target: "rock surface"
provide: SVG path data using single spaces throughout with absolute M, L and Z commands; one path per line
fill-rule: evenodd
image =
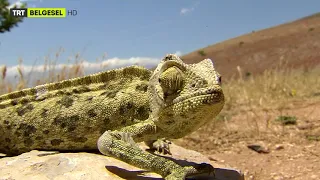
M 106 179 L 110 180 L 131 179 L 137 180 L 158 179 L 163 179 L 158 175 L 135 167 L 110 157 L 104 156 L 99 154 L 79 152 L 80 153 L 60 153 L 45 151 L 39 151 L 35 150 L 15 157 L 4 157 L 0 159 L 0 180 L 29 180 L 33 179 L 46 180 L 82 180 L 97 179 L 102 180 Z M 196 179 L 237 180 L 243 180 L 243 175 L 238 171 L 233 169 L 225 168 L 221 165 L 210 161 L 208 158 L 197 152 L 185 149 L 172 143 L 171 148 L 172 155 L 167 155 L 168 158 L 174 158 L 176 162 L 183 165 L 187 165 L 193 162 L 198 163 L 203 163 L 203 162 L 212 164 L 216 169 L 216 177 L 203 176 Z M 140 144 L 142 149 L 148 149 L 144 144 Z

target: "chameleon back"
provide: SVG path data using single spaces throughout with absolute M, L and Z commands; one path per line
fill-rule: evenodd
M 52 83 L 18 91 L 0 96 L 0 152 L 12 155 L 19 154 L 33 149 L 48 150 L 85 150 L 96 149 L 96 142 L 100 135 L 107 130 L 112 130 L 137 123 L 147 119 L 150 113 L 148 96 L 147 92 L 148 82 L 151 72 L 144 68 L 135 66 L 103 72 L 79 78 Z

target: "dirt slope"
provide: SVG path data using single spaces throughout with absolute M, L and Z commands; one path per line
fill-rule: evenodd
M 300 19 L 295 21 L 270 28 L 250 33 L 206 47 L 182 56 L 183 60 L 188 63 L 192 63 L 197 62 L 205 58 L 209 58 L 213 59 L 219 72 L 226 78 L 229 78 L 234 75 L 237 75 L 237 66 L 240 66 L 244 73 L 248 72 L 252 74 L 260 73 L 267 69 L 273 68 L 278 65 L 282 61 L 287 62 L 289 66 L 296 68 L 299 67 L 312 67 L 320 64 L 320 12 L 311 16 Z M 203 51 L 202 55 L 198 51 Z

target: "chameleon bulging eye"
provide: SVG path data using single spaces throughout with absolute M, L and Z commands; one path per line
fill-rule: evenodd
M 159 82 L 165 93 L 169 95 L 177 92 L 182 89 L 182 88 L 184 85 L 184 76 L 180 69 L 179 69 L 176 67 L 170 67 L 161 74 L 159 78 Z

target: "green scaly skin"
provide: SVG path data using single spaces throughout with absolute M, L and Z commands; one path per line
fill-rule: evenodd
M 224 96 L 220 84 L 220 75 L 215 69 L 210 59 L 206 59 L 196 64 L 185 64 L 177 55 L 169 54 L 164 58 L 153 72 L 142 67 L 134 66 L 112 70 L 78 78 L 38 86 L 14 92 L 0 96 L 0 152 L 10 155 L 17 155 L 34 149 L 41 150 L 57 150 L 82 151 L 98 149 L 101 153 L 118 159 L 137 167 L 158 173 L 166 179 L 183 179 L 190 175 L 213 171 L 213 166 L 206 164 L 201 164 L 196 167 L 191 166 L 183 167 L 170 160 L 141 150 L 135 143 L 145 141 L 151 148 L 170 153 L 168 143 L 162 139 L 174 139 L 183 137 L 209 122 L 220 112 L 224 104 Z

